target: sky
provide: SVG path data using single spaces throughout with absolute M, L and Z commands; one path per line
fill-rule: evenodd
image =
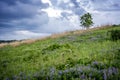
M 88 12 L 92 14 L 94 25 L 92 26 L 97 26 L 109 24 L 120 24 L 120 0 L 0 0 L 0 40 L 15 40 L 39 38 L 46 36 L 48 36 L 55 33 L 59 33 L 61 32 L 73 30 L 82 29 L 80 25 L 80 21 L 79 20 L 80 16 Z

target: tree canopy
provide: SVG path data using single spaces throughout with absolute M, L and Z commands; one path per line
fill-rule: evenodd
M 87 13 L 85 14 L 80 17 L 80 20 L 81 26 L 85 26 L 83 27 L 88 28 L 92 25 L 93 25 L 92 17 L 90 13 Z

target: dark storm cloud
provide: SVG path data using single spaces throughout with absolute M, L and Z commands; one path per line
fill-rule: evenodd
M 36 6 L 36 5 L 40 6 L 38 5 L 44 6 L 44 4 L 42 4 L 41 0 L 0 0 L 0 2 L 7 3 L 5 4 L 12 5 L 16 5 L 17 1 L 18 2 L 26 4 L 31 4 Z
M 35 27 L 37 27 L 47 22 L 48 21 L 48 17 L 47 14 L 39 10 L 45 8 L 46 8 L 50 5 L 47 3 L 42 3 L 41 0 L 0 0 L 0 39 L 3 39 L 8 37 L 10 33 L 12 38 L 12 35 L 15 36 L 15 34 L 13 35 L 14 32 L 18 30 L 30 30 L 30 31 L 35 29 Z
M 6 20 L 13 19 L 17 19 L 22 18 L 31 17 L 39 13 L 36 11 L 41 8 L 45 8 L 48 7 L 48 4 L 44 4 L 39 0 L 33 0 L 35 1 L 31 0 L 1 0 L 0 3 L 0 19 L 8 19 Z

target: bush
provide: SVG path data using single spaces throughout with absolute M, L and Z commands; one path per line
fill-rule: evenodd
M 61 46 L 58 44 L 54 44 L 52 45 L 51 45 L 47 47 L 42 50 L 42 54 L 46 54 L 45 53 L 53 51 L 60 48 Z
M 112 30 L 107 32 L 110 33 L 110 39 L 113 41 L 119 40 L 120 38 L 120 30 Z
M 61 48 L 65 48 L 68 49 L 72 47 L 68 44 L 54 44 L 52 45 L 51 45 L 43 49 L 42 50 L 41 52 L 42 54 L 51 53 L 51 52 Z
M 119 27 L 120 25 L 120 24 L 118 25 L 114 24 L 111 26 L 115 27 Z

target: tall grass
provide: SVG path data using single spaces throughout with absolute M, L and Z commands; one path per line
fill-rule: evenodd
M 14 47 L 9 45 L 4 47 L 0 47 L 0 79 L 2 80 L 6 79 L 15 80 L 21 80 L 19 79 L 26 80 L 76 80 L 120 80 L 120 63 L 119 65 L 120 59 L 120 40 L 114 41 L 110 40 L 110 35 L 107 35 L 107 31 L 115 29 L 120 30 L 120 27 L 106 27 L 108 28 L 104 28 L 98 29 L 98 28 L 85 31 L 82 32 L 82 33 L 78 31 L 69 33 L 69 34 L 63 36 L 63 35 L 58 37 L 48 38 L 47 39 L 34 41 L 29 44 L 24 43 L 18 46 Z

